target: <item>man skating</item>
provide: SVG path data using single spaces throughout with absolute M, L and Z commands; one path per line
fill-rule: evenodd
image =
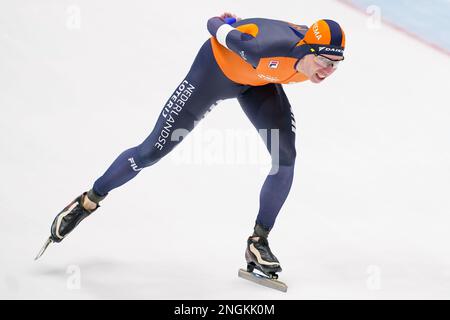
M 196 57 L 189 72 L 165 104 L 151 133 L 142 143 L 121 153 L 101 177 L 96 180 L 92 188 L 79 196 L 62 210 L 55 218 L 51 228 L 51 236 L 37 258 L 41 255 L 49 243 L 62 241 L 82 220 L 98 209 L 100 203 L 110 192 L 134 178 L 144 168 L 154 165 L 172 150 L 195 126 L 218 100 L 236 98 L 255 128 L 266 133 L 264 142 L 272 158 L 272 169 L 261 188 L 259 209 L 252 235 L 248 238 L 246 253 L 247 269 L 250 273 L 255 268 L 271 279 L 275 279 L 282 269 L 278 260 L 269 247 L 268 236 L 274 225 L 276 218 L 288 195 L 292 184 L 296 157 L 295 140 L 295 121 L 289 101 L 284 92 L 282 85 L 310 80 L 314 83 L 320 83 L 334 72 L 343 58 L 345 35 L 339 24 L 331 20 L 318 20 L 311 28 L 282 21 L 258 18 L 240 20 L 228 13 L 209 19 L 207 27 L 212 37 L 203 44 Z

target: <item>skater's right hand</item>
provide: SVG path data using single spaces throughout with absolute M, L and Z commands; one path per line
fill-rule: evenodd
M 223 13 L 220 17 L 222 20 L 226 21 L 226 19 L 233 18 L 237 21 L 239 21 L 242 19 L 238 17 L 236 17 L 238 16 L 234 14 L 229 12 L 227 12 Z
M 216 34 L 218 30 L 222 25 L 227 24 L 231 25 L 235 22 L 241 20 L 241 18 L 239 18 L 235 15 L 231 13 L 225 12 L 227 13 L 224 13 L 220 16 L 216 16 L 209 19 L 207 23 L 207 28 L 210 33 L 213 37 L 216 37 Z

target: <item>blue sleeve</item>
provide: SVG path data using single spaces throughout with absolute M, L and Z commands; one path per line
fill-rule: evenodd
M 225 40 L 227 48 L 240 56 L 246 61 L 251 64 L 255 67 L 257 66 L 261 57 L 259 51 L 259 46 L 256 38 L 249 34 L 244 33 L 236 29 L 234 29 L 228 32 Z M 227 23 L 219 17 L 214 17 L 209 19 L 207 24 L 208 30 L 212 36 L 217 37 L 217 32 L 222 25 Z
M 220 29 L 218 28 L 224 24 L 226 22 L 219 17 L 212 17 L 214 18 L 210 18 L 207 23 L 207 28 L 211 35 L 215 37 L 218 29 Z

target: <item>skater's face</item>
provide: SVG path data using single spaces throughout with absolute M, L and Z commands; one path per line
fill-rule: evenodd
M 308 54 L 301 59 L 297 65 L 297 71 L 298 71 L 304 74 L 309 78 L 311 82 L 316 83 L 320 83 L 332 74 L 333 74 L 336 69 L 339 62 L 343 60 L 343 57 L 339 57 L 331 55 L 320 55 Z

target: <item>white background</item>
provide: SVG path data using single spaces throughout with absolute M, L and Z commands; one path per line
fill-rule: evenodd
M 148 1 L 20 1 L 3 1 L 0 5 L 0 210 L 0 298 L 115 299 L 343 299 L 450 298 L 449 198 L 450 178 L 450 113 L 448 101 L 448 57 L 389 27 L 373 28 L 369 18 L 336 1 L 169 1 L 157 3 Z M 237 278 L 237 269 L 244 266 L 244 248 L 257 214 L 259 191 L 268 170 L 268 157 L 252 163 L 210 163 L 204 159 L 207 152 L 237 153 L 220 141 L 229 131 L 256 134 L 235 100 L 223 101 L 172 154 L 111 194 L 94 215 L 86 220 L 61 244 L 51 246 L 38 263 L 32 260 L 48 235 L 53 217 L 70 201 L 90 186 L 122 151 L 140 143 L 151 130 L 164 103 L 188 71 L 198 49 L 207 38 L 206 19 L 229 10 L 243 17 L 266 17 L 309 25 L 319 18 L 330 18 L 340 22 L 347 34 L 346 60 L 335 75 L 320 85 L 305 83 L 285 87 L 296 115 L 298 159 L 293 187 L 269 240 L 284 269 L 279 278 L 290 286 L 286 295 Z M 197 144 L 206 148 L 194 151 L 200 162 L 179 162 L 177 157 Z M 214 132 L 218 139 L 211 141 L 208 132 Z

